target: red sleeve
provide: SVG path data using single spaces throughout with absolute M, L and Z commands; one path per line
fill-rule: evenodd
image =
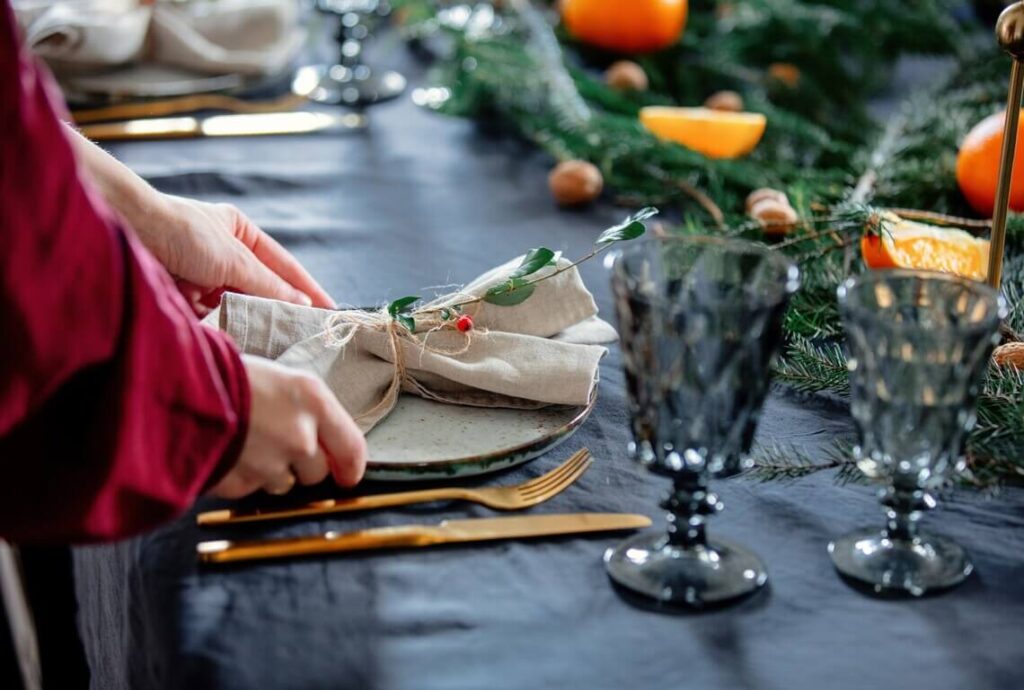
M 166 273 L 78 176 L 72 150 L 56 114 L 62 110 L 47 74 L 19 49 L 11 11 L 5 2 L 0 14 L 0 537 L 15 541 L 85 541 L 117 538 L 149 528 L 184 511 L 215 475 L 236 460 L 245 436 L 249 402 L 248 381 L 238 354 L 227 338 L 198 324 Z

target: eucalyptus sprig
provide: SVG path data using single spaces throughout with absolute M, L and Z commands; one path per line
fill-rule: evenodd
M 415 332 L 416 326 L 414 318 L 411 314 L 413 309 L 414 304 L 420 300 L 420 296 L 407 296 L 393 301 L 388 305 L 387 310 L 390 316 L 411 332 Z
M 590 252 L 583 257 L 564 267 L 557 267 L 557 260 L 553 251 L 543 247 L 532 249 L 527 253 L 520 265 L 506 280 L 492 287 L 481 297 L 459 304 L 463 307 L 481 301 L 501 306 L 513 306 L 521 303 L 532 295 L 536 284 L 572 269 L 593 258 L 617 242 L 633 240 L 643 235 L 646 230 L 644 221 L 658 214 L 658 208 L 646 207 L 629 216 L 622 222 L 605 230 L 595 242 Z M 556 265 L 556 270 L 548 274 L 528 280 L 525 278 L 550 265 Z
M 483 302 L 499 306 L 514 306 L 525 302 L 534 292 L 539 283 L 566 272 L 595 257 L 616 243 L 640 238 L 646 231 L 645 221 L 660 212 L 656 208 L 646 207 L 632 214 L 619 223 L 607 229 L 596 239 L 590 252 L 581 258 L 564 266 L 559 266 L 560 253 L 544 247 L 530 249 L 516 268 L 501 282 L 491 287 L 481 296 L 442 306 L 416 310 L 416 305 L 420 300 L 420 296 L 409 296 L 396 299 L 388 305 L 387 310 L 390 316 L 412 333 L 416 330 L 415 315 L 427 316 L 438 315 L 442 321 L 450 321 L 463 312 L 466 307 Z M 541 275 L 537 275 L 543 268 L 554 267 L 553 271 Z

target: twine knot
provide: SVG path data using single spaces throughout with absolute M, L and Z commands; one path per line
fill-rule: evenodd
M 394 366 L 393 374 L 380 400 L 368 409 L 353 416 L 356 422 L 368 418 L 375 418 L 387 413 L 394 407 L 401 392 L 408 391 L 430 400 L 448 402 L 446 398 L 434 393 L 409 374 L 405 343 L 411 343 L 419 353 L 428 352 L 448 357 L 457 357 L 469 351 L 476 333 L 486 335 L 486 329 L 476 329 L 464 332 L 456 329 L 454 320 L 442 318 L 442 308 L 432 303 L 411 313 L 417 328 L 412 332 L 390 314 L 386 306 L 376 310 L 351 309 L 337 311 L 327 318 L 325 334 L 328 346 L 339 349 L 347 348 L 360 333 L 369 331 L 386 334 L 391 362 Z M 460 335 L 462 339 L 461 345 L 453 349 L 435 348 L 428 343 L 431 334 L 449 330 Z

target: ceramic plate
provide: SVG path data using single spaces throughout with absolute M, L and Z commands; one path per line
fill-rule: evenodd
M 596 393 L 589 405 L 582 407 L 553 407 L 532 411 L 472 407 L 443 404 L 404 394 L 390 415 L 367 435 L 370 459 L 366 473 L 366 479 L 389 481 L 407 481 L 454 478 L 494 472 L 521 464 L 535 458 L 568 439 L 589 415 L 596 401 Z

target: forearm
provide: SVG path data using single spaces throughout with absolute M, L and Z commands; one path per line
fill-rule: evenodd
M 90 180 L 108 204 L 118 212 L 136 231 L 147 245 L 158 238 L 148 236 L 147 229 L 154 225 L 154 219 L 170 219 L 170 215 L 165 198 L 142 178 L 99 146 L 89 140 L 70 124 L 65 123 L 64 129 L 84 178 Z

